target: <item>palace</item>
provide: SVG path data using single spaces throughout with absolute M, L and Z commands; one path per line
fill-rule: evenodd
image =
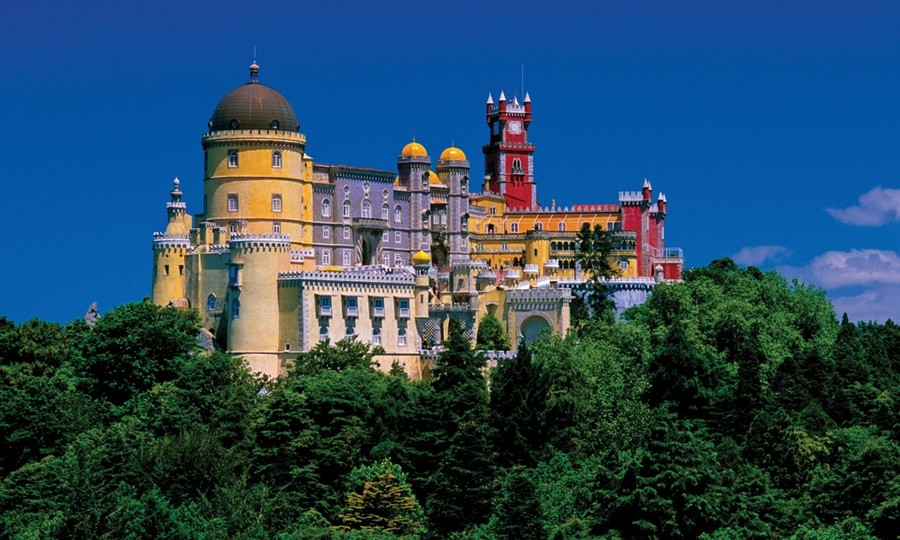
M 611 261 L 621 274 L 609 282 L 619 308 L 642 302 L 657 281 L 680 279 L 683 263 L 680 250 L 664 247 L 667 200 L 661 193 L 654 202 L 651 184 L 645 180 L 641 191 L 620 191 L 618 204 L 539 205 L 533 165 L 535 147 L 527 138 L 532 119 L 531 96 L 509 102 L 501 91 L 496 105 L 489 94 L 485 110 L 490 139 L 483 147 L 485 171 L 480 191 L 473 191 L 467 154 L 455 147 L 444 149 L 434 163 L 423 145 L 413 140 L 401 149 L 395 172 L 316 163 L 305 151 L 305 142 L 293 107 L 278 91 L 259 83 L 259 66 L 253 61 L 248 82 L 225 95 L 214 110 L 201 141 L 204 152 L 203 211 L 189 216 L 178 179 L 174 180 L 165 231 L 153 235 L 152 299 L 157 304 L 197 308 L 204 324 L 226 351 L 243 356 L 253 370 L 276 376 L 284 372 L 286 363 L 324 339 L 336 341 L 350 335 L 383 348 L 382 369 L 398 361 L 413 378 L 427 376 L 435 351 L 429 346 L 445 339 L 450 318 L 464 322 L 473 340 L 479 320 L 488 312 L 499 319 L 514 343 L 551 331 L 563 334 L 570 326 L 569 302 L 583 277 L 575 260 L 577 233 L 584 223 L 609 230 L 615 244 Z

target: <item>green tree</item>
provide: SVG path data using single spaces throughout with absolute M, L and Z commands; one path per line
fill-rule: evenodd
M 408 484 L 402 484 L 396 476 L 388 471 L 384 471 L 373 480 L 365 482 L 361 490 L 353 493 L 348 497 L 346 512 L 340 516 L 342 525 L 338 528 L 368 530 L 380 530 L 398 535 L 415 534 L 421 527 L 421 522 L 416 520 L 419 508 Z
M 154 384 L 174 379 L 179 363 L 190 354 L 198 351 L 197 335 L 200 329 L 199 315 L 193 310 L 184 311 L 156 306 L 148 301 L 118 307 L 100 318 L 85 339 L 82 364 L 79 368 L 86 378 L 87 386 L 92 394 L 119 405 L 136 394 L 150 389 Z
M 500 322 L 494 315 L 487 313 L 481 320 L 478 326 L 476 341 L 479 349 L 490 350 L 503 350 L 505 351 L 510 349 L 510 342 Z
M 586 303 L 590 310 L 590 316 L 606 320 L 612 320 L 614 316 L 614 302 L 608 298 L 608 287 L 605 281 L 619 274 L 610 264 L 609 257 L 614 248 L 614 243 L 611 235 L 604 230 L 601 225 L 596 225 L 592 230 L 589 224 L 584 223 L 577 235 L 577 242 L 578 248 L 575 256 L 576 262 L 587 278 L 583 291 Z
M 495 503 L 494 511 L 491 522 L 491 528 L 497 540 L 542 540 L 548 538 L 543 523 L 541 506 L 537 497 L 535 487 L 528 470 L 517 467 L 510 470 L 504 480 L 498 497 Z
M 315 374 L 322 370 L 343 371 L 353 368 L 371 369 L 376 363 L 373 357 L 384 352 L 380 347 L 373 347 L 369 344 L 358 340 L 355 335 L 337 341 L 332 345 L 327 339 L 318 343 L 308 352 L 299 354 L 292 370 L 297 375 L 310 375 Z

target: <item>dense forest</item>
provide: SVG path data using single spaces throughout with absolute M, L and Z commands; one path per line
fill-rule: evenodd
M 178 538 L 381 539 L 756 538 L 837 539 L 894 538 L 900 527 L 900 330 L 895 324 L 839 322 L 823 291 L 723 259 L 685 273 L 683 283 L 658 285 L 649 300 L 614 322 L 599 305 L 566 336 L 547 336 L 520 347 L 517 357 L 487 371 L 483 357 L 454 325 L 431 381 L 410 381 L 396 365 L 388 374 L 374 368 L 372 349 L 354 340 L 322 345 L 299 357 L 287 377 L 267 381 L 248 372 L 239 358 L 199 350 L 197 313 L 156 307 L 145 301 L 106 312 L 92 327 L 80 321 L 63 326 L 37 320 L 16 325 L 0 317 L 0 538 Z M 509 343 L 488 320 L 480 337 L 483 348 Z

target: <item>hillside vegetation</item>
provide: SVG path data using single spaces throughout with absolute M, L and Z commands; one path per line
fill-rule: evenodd
M 19 325 L 0 320 L 0 538 L 209 538 L 352 539 L 739 538 L 855 539 L 896 537 L 900 524 L 900 330 L 894 323 L 839 323 L 823 291 L 723 260 L 686 272 L 684 283 L 659 285 L 646 304 L 630 309 L 618 323 L 602 313 L 582 319 L 568 336 L 538 339 L 485 376 L 484 360 L 455 325 L 431 381 L 410 381 L 396 368 L 388 375 L 373 368 L 371 349 L 355 341 L 319 346 L 299 359 L 290 374 L 276 381 L 254 377 L 236 357 L 197 350 L 198 315 L 138 302 L 106 313 L 92 328 L 79 321 L 63 327 L 34 319 Z

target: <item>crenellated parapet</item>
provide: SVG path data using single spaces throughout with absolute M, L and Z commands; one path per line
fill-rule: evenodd
M 337 291 L 343 287 L 357 287 L 365 285 L 376 286 L 399 286 L 410 287 L 414 285 L 415 275 L 411 272 L 401 269 L 382 269 L 378 267 L 368 267 L 364 269 L 337 272 L 327 271 L 313 271 L 283 272 L 278 275 L 279 282 L 284 285 L 292 285 L 309 284 L 334 286 Z
M 258 249 L 262 248 L 289 251 L 291 247 L 289 235 L 276 233 L 270 234 L 238 233 L 232 233 L 229 240 L 229 247 L 233 250 L 239 250 Z
M 181 249 L 191 249 L 189 234 L 155 232 L 153 235 L 153 241 L 152 246 L 154 250 Z
M 549 288 L 545 289 L 529 289 L 525 290 L 515 289 L 507 291 L 507 303 L 519 310 L 552 310 L 562 302 L 567 303 L 571 300 L 572 296 L 571 290 L 567 288 Z

